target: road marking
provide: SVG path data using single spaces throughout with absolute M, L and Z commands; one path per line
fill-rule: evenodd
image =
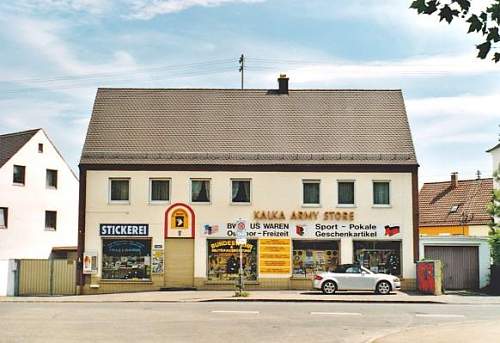
M 360 316 L 363 314 L 359 313 L 341 312 L 310 312 L 311 315 L 339 315 L 356 316 Z
M 261 312 L 257 311 L 240 311 L 222 310 L 213 310 L 212 313 L 229 313 L 233 314 L 235 313 L 242 314 L 258 314 Z
M 446 314 L 416 314 L 416 317 L 420 317 L 439 318 L 463 318 L 466 316 L 464 315 Z

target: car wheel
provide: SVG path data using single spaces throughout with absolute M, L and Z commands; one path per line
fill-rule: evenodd
M 391 291 L 391 286 L 389 282 L 385 281 L 382 281 L 378 283 L 376 287 L 376 293 L 380 294 L 385 295 L 389 294 Z
M 322 286 L 322 292 L 325 294 L 334 294 L 336 291 L 336 287 L 337 289 L 335 282 L 328 280 L 330 281 L 325 281 Z

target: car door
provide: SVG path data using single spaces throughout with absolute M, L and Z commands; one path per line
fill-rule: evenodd
M 353 265 L 346 268 L 345 274 L 346 278 L 346 289 L 353 290 L 358 290 L 363 289 L 363 281 L 361 273 L 361 269 L 357 266 Z

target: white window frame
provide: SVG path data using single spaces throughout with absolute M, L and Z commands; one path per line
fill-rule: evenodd
M 253 183 L 251 178 L 230 178 L 229 186 L 229 200 L 231 205 L 241 206 L 250 205 L 252 204 L 253 196 L 253 187 L 252 183 Z M 250 185 L 250 201 L 248 202 L 233 202 L 232 195 L 232 185 L 233 181 L 249 181 Z
M 45 231 L 57 231 L 57 226 L 58 218 L 57 220 L 58 215 L 56 210 L 45 210 L 44 215 L 44 225 Z M 48 227 L 46 226 L 47 218 L 47 213 L 49 212 L 54 212 L 55 214 L 55 227 Z
M 12 168 L 12 184 L 16 186 L 19 186 L 24 187 L 26 184 L 26 169 L 27 169 L 25 165 L 20 165 L 14 164 Z M 15 167 L 24 167 L 24 182 L 22 183 L 15 182 L 13 179 L 14 179 L 14 171 Z
M 8 224 L 9 226 L 8 219 L 8 207 L 0 207 L 0 211 L 4 212 L 3 213 L 3 217 L 5 225 L 0 225 L 0 229 L 8 229 Z
M 189 196 L 188 194 L 190 204 L 197 205 L 210 205 L 212 201 L 212 179 L 210 178 L 190 178 L 189 181 Z M 209 200 L 210 201 L 206 202 L 193 201 L 192 192 L 192 185 L 193 181 L 208 181 L 208 185 L 209 189 L 208 190 Z
M 336 183 L 336 207 L 341 208 L 355 208 L 357 207 L 356 202 L 357 199 L 356 194 L 356 180 L 350 179 L 338 179 Z M 339 201 L 339 183 L 353 183 L 353 204 L 341 204 L 337 201 Z
M 148 182 L 149 184 L 148 200 L 149 204 L 169 204 L 171 201 L 171 195 L 172 183 L 171 178 L 163 177 L 151 177 Z M 152 197 L 152 182 L 155 181 L 167 181 L 168 183 L 168 200 L 153 200 Z
M 131 178 L 129 177 L 109 177 L 108 180 L 108 203 L 111 204 L 130 204 L 131 202 L 132 189 L 131 184 Z M 111 198 L 112 186 L 112 181 L 123 181 L 127 180 L 128 182 L 129 194 L 129 199 L 127 200 L 112 200 Z
M 53 169 L 47 168 L 46 171 L 46 188 L 48 189 L 52 189 L 54 190 L 58 188 L 59 178 L 59 174 L 57 169 Z M 47 184 L 47 178 L 49 171 L 55 171 L 56 177 L 56 186 L 51 186 Z
M 392 191 L 391 180 L 381 179 L 374 179 L 373 181 L 372 179 L 371 192 L 371 197 L 372 207 L 375 208 L 391 208 L 392 206 Z M 389 204 L 375 204 L 374 201 L 374 184 L 377 183 L 388 183 L 389 187 Z
M 321 194 L 322 196 L 321 187 L 321 180 L 319 179 L 302 179 L 301 201 L 302 207 L 321 207 L 322 199 Z M 307 184 L 305 183 L 310 183 L 319 184 L 319 203 L 304 203 L 304 184 Z

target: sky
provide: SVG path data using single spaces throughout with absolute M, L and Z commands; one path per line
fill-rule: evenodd
M 467 33 L 467 25 L 461 22 L 439 23 L 438 18 L 420 15 L 408 8 L 412 1 L 400 0 L 75 0 L 19 0 L 0 2 L 0 134 L 40 127 L 44 128 L 73 169 L 77 168 L 97 87 L 162 87 L 239 88 L 238 58 L 243 52 L 246 57 L 245 88 L 275 88 L 277 75 L 285 72 L 290 78 L 290 88 L 402 89 L 418 158 L 421 182 L 448 180 L 451 172 L 459 172 L 459 178 L 475 178 L 478 169 L 484 178 L 492 175 L 491 157 L 485 151 L 498 143 L 500 128 L 500 64 L 477 59 L 475 45 L 482 42 L 480 36 Z M 476 8 L 489 1 L 475 0 Z

